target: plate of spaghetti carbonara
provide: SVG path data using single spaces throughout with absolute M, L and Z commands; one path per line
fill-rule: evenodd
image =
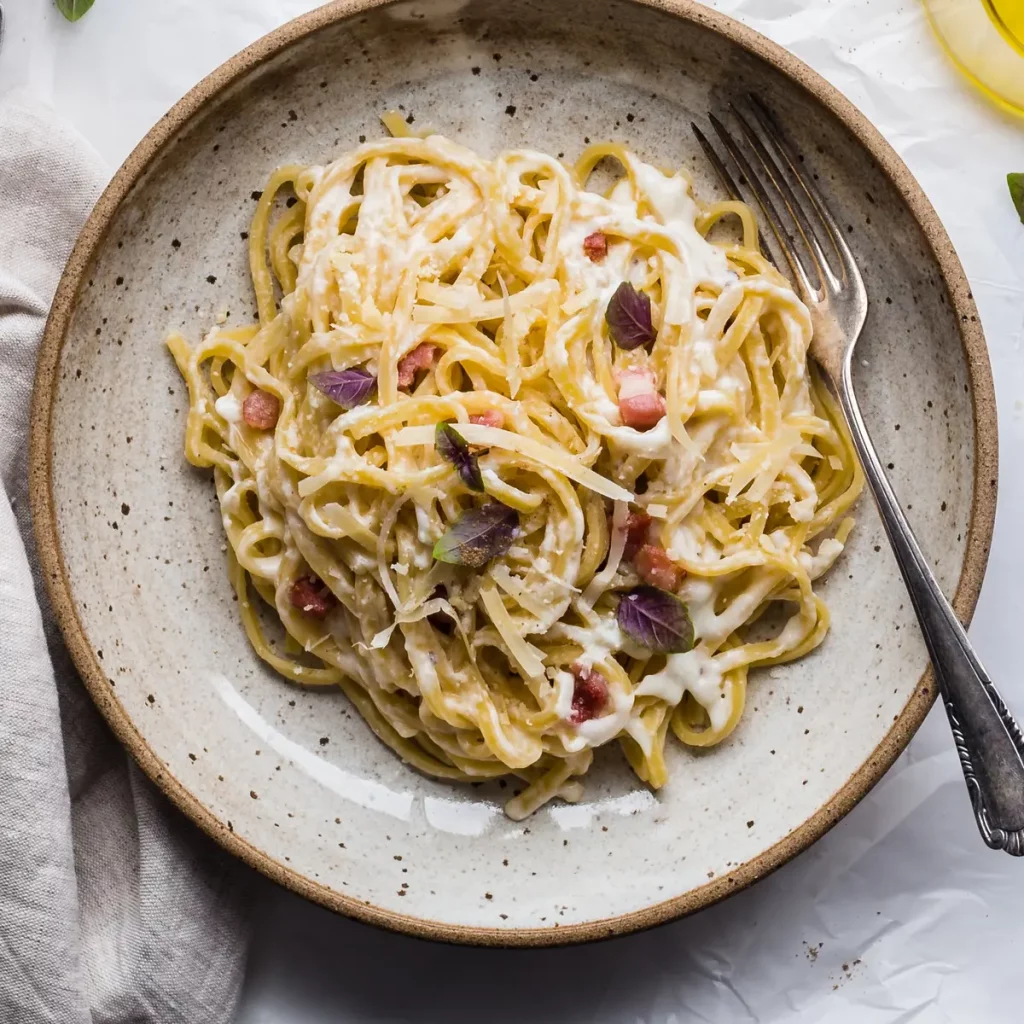
M 42 576 L 78 672 L 114 733 L 160 790 L 229 853 L 305 897 L 366 922 L 445 941 L 503 945 L 561 944 L 622 934 L 698 910 L 758 880 L 817 840 L 879 781 L 924 718 L 937 693 L 911 605 L 837 408 L 808 356 L 813 325 L 756 209 L 720 186 L 689 127 L 752 97 L 770 107 L 826 195 L 863 276 L 871 307 L 853 374 L 864 418 L 938 579 L 966 622 L 978 596 L 994 519 L 997 429 L 991 377 L 968 281 L 923 192 L 886 142 L 835 90 L 782 48 L 691 0 L 345 2 L 313 9 L 225 63 L 158 122 L 116 174 L 87 221 L 61 279 L 39 354 L 32 422 L 30 489 Z
M 504 813 L 521 820 L 551 801 L 579 801 L 598 748 L 617 745 L 640 782 L 656 790 L 675 783 L 666 762 L 666 746 L 714 747 L 743 720 L 748 671 L 801 658 L 824 641 L 830 613 L 815 584 L 842 553 L 862 479 L 838 412 L 807 360 L 812 327 L 804 304 L 759 248 L 755 215 L 743 203 L 698 196 L 684 171 L 647 164 L 622 144 L 592 144 L 573 166 L 531 148 L 484 155 L 439 134 L 409 135 L 401 118 L 385 117 L 395 135 L 367 142 L 322 165 L 280 167 L 259 198 L 247 244 L 258 322 L 218 325 L 202 338 L 166 340 L 190 393 L 184 455 L 213 473 L 242 627 L 259 657 L 293 685 L 342 689 L 376 736 L 412 768 L 441 780 L 475 781 L 512 776 L 521 782 Z

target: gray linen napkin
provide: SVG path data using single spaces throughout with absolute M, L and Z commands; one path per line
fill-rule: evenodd
M 108 176 L 97 156 L 77 134 L 22 97 L 0 97 L 0 1020 L 6 1024 L 150 1024 L 209 1024 L 231 1021 L 241 983 L 247 944 L 245 904 L 249 875 L 189 823 L 151 786 L 117 743 L 94 708 L 74 670 L 50 616 L 40 581 L 29 519 L 26 461 L 28 408 L 36 354 L 53 292 L 75 237 Z

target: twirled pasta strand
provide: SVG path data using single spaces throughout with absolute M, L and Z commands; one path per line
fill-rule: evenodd
M 229 549 L 229 570 L 247 635 L 260 658 L 296 684 L 341 686 L 379 738 L 418 770 L 445 779 L 483 779 L 514 773 L 525 783 L 506 810 L 519 818 L 556 796 L 578 800 L 594 747 L 618 738 L 637 777 L 656 788 L 668 781 L 665 747 L 669 732 L 687 745 L 708 746 L 724 740 L 741 718 L 749 669 L 798 658 L 823 640 L 830 616 L 812 584 L 838 556 L 853 523 L 845 515 L 862 487 L 861 474 L 835 404 L 807 367 L 810 317 L 788 284 L 757 250 L 757 221 L 743 203 L 697 204 L 684 173 L 664 174 L 613 143 L 590 147 L 573 170 L 544 154 L 519 149 L 489 161 L 439 135 L 368 142 L 325 167 L 284 167 L 273 174 L 257 205 L 248 246 L 259 324 L 213 330 L 194 348 L 177 334 L 167 340 L 190 392 L 185 454 L 194 466 L 213 468 Z M 651 655 L 623 636 L 615 621 L 616 593 L 639 582 L 619 543 L 609 565 L 611 495 L 650 513 L 666 551 L 687 574 L 678 592 L 689 607 L 698 642 L 688 654 Z M 519 512 L 519 535 L 509 550 L 477 572 L 433 560 L 430 550 L 445 528 L 477 499 L 422 434 L 443 420 L 461 424 L 498 413 L 503 430 L 481 433 L 490 447 L 479 459 L 489 496 Z M 610 339 L 604 317 L 613 290 L 624 280 L 651 297 L 657 339 L 649 348 L 621 349 Z M 666 417 L 649 431 L 623 425 L 615 385 L 624 369 L 650 373 L 665 397 Z M 309 382 L 315 373 L 356 369 L 376 377 L 375 400 L 344 411 Z M 598 670 L 608 686 L 608 713 L 581 726 L 569 713 L 573 665 Z M 295 606 L 294 586 L 312 575 L 328 588 L 336 609 L 320 619 Z M 273 429 L 251 427 L 238 411 L 255 389 L 278 400 Z M 402 385 L 403 359 L 427 343 L 436 357 L 412 388 Z M 615 160 L 624 173 L 604 196 L 584 188 L 597 163 Z M 704 236 L 726 218 L 738 218 L 743 244 L 711 243 Z M 776 606 L 793 608 L 781 628 L 757 638 L 754 624 Z M 588 259 L 583 242 L 598 231 L 609 243 L 603 259 Z

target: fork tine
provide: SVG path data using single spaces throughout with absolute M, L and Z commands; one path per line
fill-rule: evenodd
M 800 234 L 812 255 L 822 284 L 826 283 L 836 291 L 842 284 L 833 271 L 812 223 L 778 164 L 742 113 L 734 105 L 730 105 L 734 116 L 762 167 L 782 199 Z
M 734 200 L 740 201 L 742 197 L 739 189 L 734 179 L 729 171 L 696 123 L 691 122 L 691 130 L 729 195 Z
M 691 122 L 691 130 L 727 192 L 733 200 L 742 201 L 742 194 L 733 176 L 719 156 L 717 152 L 695 122 Z M 778 269 L 776 258 L 770 250 L 765 249 L 765 257 Z
M 715 115 L 710 114 L 709 119 L 716 133 L 752 189 L 759 203 L 795 278 L 808 295 L 814 295 L 818 291 L 811 284 L 797 253 L 795 244 L 784 224 L 770 196 L 762 183 L 753 170 L 740 148 L 721 122 Z
M 706 135 L 691 120 L 690 129 L 705 155 L 731 199 L 741 202 L 743 198 L 735 179 L 725 165 Z M 778 266 L 773 253 L 769 249 L 765 249 L 765 255 L 771 265 L 777 270 Z
M 843 237 L 843 233 L 816 185 L 799 168 L 800 161 L 787 137 L 769 108 L 756 96 L 752 94 L 748 98 L 752 109 L 765 135 L 783 159 L 825 227 L 842 267 L 844 283 L 852 279 L 856 271 L 856 264 L 852 252 Z

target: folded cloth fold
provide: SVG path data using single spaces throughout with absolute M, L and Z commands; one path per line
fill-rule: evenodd
M 158 793 L 119 746 L 88 698 L 53 623 L 39 576 L 26 499 L 28 410 L 36 355 L 53 292 L 80 227 L 108 176 L 98 157 L 78 135 L 21 95 L 0 96 L 0 1022 L 100 1024 L 209 1024 L 231 1021 L 242 980 L 247 942 L 246 898 L 250 880 L 248 870 L 232 861 Z

